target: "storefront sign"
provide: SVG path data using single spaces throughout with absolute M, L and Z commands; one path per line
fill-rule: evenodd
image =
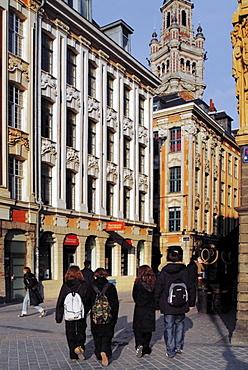
M 27 221 L 27 217 L 26 216 L 27 212 L 22 210 L 14 210 L 13 208 L 12 213 L 12 221 L 24 223 Z
M 64 245 L 77 246 L 79 245 L 79 241 L 77 236 L 73 234 L 68 235 L 66 236 L 64 241 Z
M 125 223 L 123 222 L 107 222 L 106 225 L 106 231 L 117 231 L 124 230 Z
M 243 150 L 243 157 L 242 160 L 243 158 L 243 163 L 248 163 L 248 147 L 244 147 Z

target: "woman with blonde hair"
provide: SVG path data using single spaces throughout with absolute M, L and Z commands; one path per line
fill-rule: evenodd
M 147 265 L 143 265 L 138 268 L 138 272 L 137 277 L 134 283 L 132 294 L 135 303 L 133 319 L 133 325 L 135 340 L 136 356 L 139 358 L 145 355 L 151 353 L 150 343 L 152 336 L 152 332 L 155 331 L 155 311 L 154 288 L 156 280 L 156 276 L 151 267 Z
M 86 320 L 87 314 L 91 307 L 91 302 L 88 289 L 90 289 L 88 285 L 85 281 L 81 272 L 80 268 L 74 265 L 70 266 L 65 275 L 64 282 L 61 288 L 57 302 L 56 309 L 56 314 L 55 319 L 57 323 L 61 323 L 65 312 L 65 300 L 69 293 L 78 293 L 83 303 L 84 309 L 84 316 L 78 319 L 72 320 L 67 320 L 65 316 L 65 322 L 66 336 L 68 344 L 70 357 L 71 361 L 84 360 L 85 358 L 85 354 L 86 328 L 87 327 Z

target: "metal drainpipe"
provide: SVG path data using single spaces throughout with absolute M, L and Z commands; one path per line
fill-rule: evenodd
M 40 212 L 43 205 L 41 199 L 41 132 L 39 112 L 39 100 L 40 88 L 39 90 L 40 82 L 40 20 L 39 13 L 40 9 L 44 6 L 46 0 L 43 0 L 40 6 L 37 8 L 35 24 L 35 55 L 34 59 L 35 67 L 34 71 L 35 71 L 34 81 L 35 85 L 34 87 L 35 93 L 35 102 L 34 106 L 35 114 L 35 138 L 34 142 L 35 148 L 35 185 L 35 201 L 39 206 L 37 213 L 36 238 L 35 251 L 35 273 L 38 280 L 39 278 L 39 248 L 40 226 Z

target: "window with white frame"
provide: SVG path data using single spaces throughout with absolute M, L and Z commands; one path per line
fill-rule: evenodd
M 66 208 L 69 209 L 75 209 L 75 175 L 72 171 L 68 170 L 66 172 Z
M 173 208 L 169 208 L 169 232 L 173 232 L 178 231 L 180 230 L 181 218 L 181 211 L 179 207 L 175 207 Z
M 113 78 L 109 75 L 107 77 L 107 103 L 108 107 L 113 108 L 113 100 L 114 90 L 113 85 L 114 87 L 114 82 Z
M 174 128 L 170 129 L 170 152 L 174 152 L 181 151 L 181 129 L 179 126 L 178 128 Z
M 238 178 L 238 160 L 235 156 L 234 161 L 234 177 L 237 178 Z
M 76 55 L 69 47 L 67 50 L 67 83 L 75 87 L 76 85 L 76 66 L 77 68 L 76 61 Z
M 144 126 L 144 99 L 141 95 L 139 98 L 139 125 Z
M 10 156 L 9 159 L 9 188 L 11 199 L 20 200 L 22 199 L 22 192 L 23 172 L 23 162 L 12 156 Z
M 114 185 L 112 183 L 108 182 L 107 183 L 107 189 L 106 206 L 106 211 L 108 216 L 113 216 L 114 198 Z
M 47 165 L 46 163 L 42 163 L 41 176 L 41 198 L 44 205 L 51 205 L 52 201 L 52 170 L 51 166 Z
M 139 191 L 139 221 L 144 221 L 145 219 L 145 193 L 141 191 Z
M 235 187 L 234 190 L 234 195 L 233 193 L 234 201 L 234 207 L 237 207 L 238 205 L 238 191 Z
M 220 198 L 222 206 L 224 203 L 225 205 L 225 183 L 223 182 L 221 182 L 220 191 Z
M 42 32 L 42 42 L 41 61 L 41 69 L 46 72 L 50 74 L 52 74 L 53 58 L 53 40 L 44 32 Z
M 95 66 L 91 63 L 89 63 L 88 72 L 88 95 L 94 98 L 96 98 L 96 70 Z
M 180 192 L 181 190 L 181 167 L 173 167 L 168 171 L 170 171 L 170 175 L 169 190 L 171 193 L 176 192 Z
M 53 110 L 53 104 L 48 100 L 44 98 L 42 98 L 41 101 L 41 136 L 48 139 L 52 140 L 52 136 Z
M 145 172 L 145 147 L 143 145 L 139 144 L 139 172 L 140 174 L 144 174 Z
M 124 153 L 123 164 L 125 168 L 130 168 L 130 139 L 128 137 L 124 136 Z
M 109 127 L 107 130 L 107 160 L 111 162 L 114 162 L 114 133 Z
M 129 219 L 130 217 L 130 189 L 128 187 L 124 187 L 124 192 L 123 209 L 123 218 Z
M 15 13 L 11 11 L 9 13 L 9 51 L 13 54 L 19 57 L 22 57 L 22 50 L 23 30 L 23 20 Z
M 125 117 L 129 117 L 130 109 L 130 91 L 128 87 L 126 86 L 124 86 L 124 115 Z
M 94 155 L 95 157 L 96 153 L 96 123 L 94 121 L 90 120 L 89 119 L 88 130 L 88 154 Z
M 228 154 L 228 174 L 231 175 L 232 175 L 232 156 L 229 152 Z
M 22 129 L 22 119 L 23 99 L 23 92 L 16 86 L 12 84 L 10 84 L 8 90 L 8 125 L 18 129 Z
M 67 129 L 66 144 L 68 147 L 72 147 L 75 148 L 76 136 L 76 115 L 72 110 L 68 109 L 67 110 Z
M 88 176 L 88 212 L 91 213 L 95 213 L 95 204 L 96 198 L 95 200 L 96 194 L 96 180 L 92 176 Z

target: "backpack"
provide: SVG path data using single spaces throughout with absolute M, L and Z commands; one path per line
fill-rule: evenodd
M 105 324 L 109 323 L 112 319 L 111 308 L 109 301 L 105 294 L 110 284 L 109 281 L 104 287 L 101 293 L 98 288 L 94 285 L 92 285 L 92 286 L 96 293 L 96 296 L 95 301 L 92 307 L 91 312 L 92 319 L 95 324 Z
M 174 307 L 178 307 L 179 308 L 184 306 L 188 301 L 188 293 L 186 284 L 184 283 L 180 280 L 175 280 L 169 287 L 168 296 L 167 300 L 170 305 Z
M 71 321 L 78 320 L 84 318 L 85 313 L 84 310 L 84 306 L 81 297 L 78 293 L 74 292 L 69 292 L 71 293 L 68 293 L 64 301 L 64 317 L 66 321 Z

